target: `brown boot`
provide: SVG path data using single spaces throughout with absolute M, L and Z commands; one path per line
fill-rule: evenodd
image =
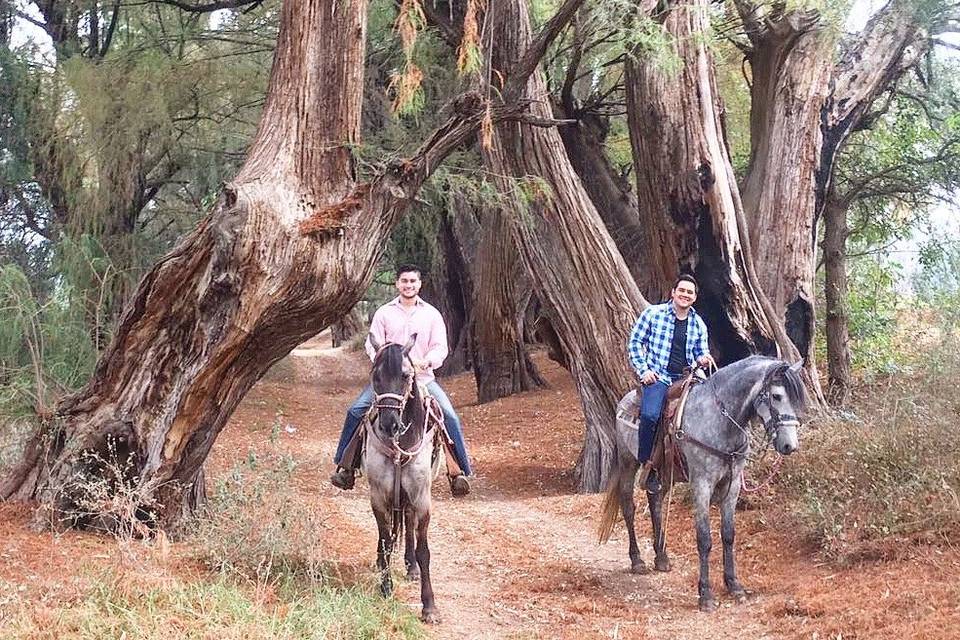
M 470 493 L 470 485 L 468 479 L 462 474 L 449 477 L 449 481 L 451 489 L 452 495 L 456 497 L 461 497 Z
M 336 472 L 330 476 L 330 481 L 332 485 L 343 490 L 350 490 L 354 488 L 355 482 L 355 471 L 352 469 L 342 468 L 338 468 Z

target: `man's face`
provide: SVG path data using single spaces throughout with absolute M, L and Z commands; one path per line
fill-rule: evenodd
M 415 271 L 401 273 L 396 282 L 397 289 L 401 297 L 405 299 L 411 299 L 416 297 L 419 293 L 422 284 L 419 273 Z
M 680 280 L 672 292 L 672 300 L 675 308 L 684 309 L 688 309 L 693 305 L 697 298 L 696 287 L 692 282 L 684 280 Z

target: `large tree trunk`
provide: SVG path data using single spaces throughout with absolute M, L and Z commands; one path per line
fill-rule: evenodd
M 597 491 L 605 486 L 612 461 L 615 405 L 633 381 L 625 356 L 625 346 L 632 323 L 646 304 L 567 157 L 559 134 L 553 129 L 539 129 L 523 123 L 493 127 L 489 148 L 484 148 L 484 160 L 512 207 L 510 226 L 523 262 L 561 340 L 581 400 L 585 422 L 584 445 L 577 468 L 580 490 Z M 507 78 L 503 94 L 509 97 L 515 94 L 535 100 L 548 93 L 539 70 L 528 81 L 518 82 L 514 74 L 530 49 L 532 40 L 526 3 L 519 0 L 496 0 L 490 4 L 488 28 L 492 28 L 492 78 Z M 537 100 L 530 105 L 533 117 L 551 118 L 550 107 Z
M 846 243 L 849 232 L 847 220 L 848 203 L 835 198 L 831 189 L 824 211 L 824 236 L 823 245 L 826 313 L 826 334 L 828 377 L 828 399 L 833 406 L 843 406 L 848 400 L 851 381 L 851 359 L 848 324 L 848 283 L 846 261 Z
M 213 442 L 247 389 L 273 364 L 300 342 L 348 312 L 369 284 L 387 236 L 423 181 L 445 156 L 473 136 L 485 113 L 483 102 L 476 94 L 465 94 L 453 105 L 453 115 L 409 158 L 369 183 L 356 184 L 351 152 L 358 141 L 363 74 L 366 1 L 288 0 L 282 6 L 280 32 L 264 114 L 244 168 L 224 190 L 207 219 L 144 277 L 123 314 L 113 340 L 98 363 L 93 379 L 80 391 L 62 402 L 42 433 L 30 444 L 21 465 L 0 484 L 0 497 L 39 498 L 51 523 L 84 524 L 91 510 L 109 508 L 103 503 L 92 505 L 91 485 L 107 486 L 108 498 L 123 493 L 135 499 L 140 515 L 164 527 L 176 521 Z M 124 471 L 121 481 L 110 481 L 103 460 L 116 460 Z M 494 118 L 520 115 L 508 105 L 494 110 Z
M 761 285 L 784 321 L 789 334 L 816 380 L 813 356 L 815 313 L 813 287 L 817 219 L 822 211 L 837 154 L 879 94 L 890 87 L 926 48 L 920 20 L 933 20 L 911 0 L 893 0 L 880 10 L 853 41 L 841 43 L 840 59 L 835 65 L 836 35 L 822 24 L 816 11 L 786 11 L 783 4 L 757 5 L 747 0 L 735 0 L 752 44 L 746 52 L 751 72 L 751 159 L 742 191 Z
M 438 373 L 440 376 L 452 375 L 463 372 L 471 366 L 472 358 L 470 339 L 470 325 L 473 283 L 462 252 L 451 222 L 446 213 L 440 213 L 438 235 L 439 255 L 435 261 L 430 279 L 424 286 L 425 297 L 438 308 L 445 320 L 448 336 L 449 354 Z
M 482 209 L 479 229 L 480 241 L 476 252 L 473 327 L 475 350 L 474 368 L 479 402 L 484 403 L 519 392 L 532 389 L 545 384 L 529 356 L 524 339 L 524 322 L 531 297 L 529 282 L 509 231 L 509 220 L 499 208 L 487 206 Z
M 664 69 L 662 64 L 635 57 L 627 58 L 625 74 L 629 129 L 637 182 L 639 217 L 646 232 L 641 252 L 646 255 L 648 294 L 656 299 L 665 299 L 678 273 L 693 272 L 701 286 L 696 307 L 703 314 L 710 330 L 712 348 L 722 363 L 738 360 L 752 353 L 774 352 L 778 332 L 782 350 L 791 348 L 782 330 L 777 332 L 764 310 L 762 293 L 751 278 L 747 237 L 731 163 L 724 137 L 721 100 L 716 85 L 713 59 L 708 47 L 709 13 L 707 0 L 686 0 L 667 7 L 659 16 L 681 62 L 676 74 Z

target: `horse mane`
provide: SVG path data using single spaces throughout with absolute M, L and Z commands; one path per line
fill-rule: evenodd
M 791 404 L 797 412 L 805 412 L 808 405 L 808 398 L 803 380 L 799 372 L 791 369 L 789 364 L 780 360 L 776 366 L 772 368 L 767 377 L 767 383 L 778 377 L 782 382 Z

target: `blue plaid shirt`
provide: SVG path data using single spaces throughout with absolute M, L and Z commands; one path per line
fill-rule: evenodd
M 628 353 L 631 365 L 640 376 L 650 369 L 665 383 L 669 384 L 671 379 L 667 373 L 676 317 L 672 302 L 649 306 L 643 311 L 633 327 L 628 344 Z M 707 329 L 705 323 L 691 306 L 687 317 L 686 360 L 689 365 L 697 359 L 709 353 Z

